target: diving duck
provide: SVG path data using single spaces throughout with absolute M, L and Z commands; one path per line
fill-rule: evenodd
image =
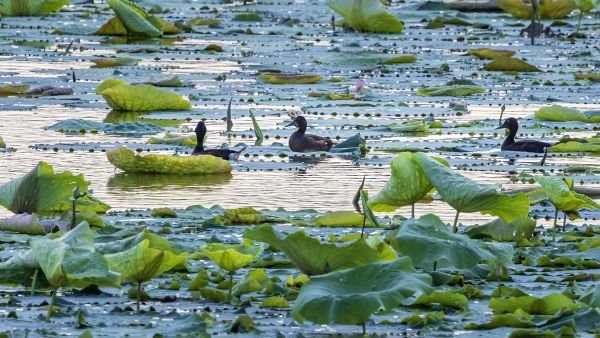
M 519 151 L 524 152 L 545 153 L 550 146 L 554 145 L 549 143 L 533 140 L 527 140 L 515 141 L 515 136 L 517 132 L 518 128 L 518 123 L 517 119 L 511 117 L 506 119 L 503 124 L 498 127 L 497 129 L 505 128 L 509 129 L 509 134 L 506 138 L 501 147 L 501 150 L 506 151 Z
M 207 130 L 205 123 L 203 121 L 199 121 L 195 129 L 197 143 L 191 155 L 210 155 L 221 158 L 225 160 L 237 160 L 241 152 L 245 150 L 246 146 L 240 150 L 234 150 L 223 148 L 219 148 L 205 149 L 203 144 L 204 140 Z
M 329 151 L 333 145 L 331 139 L 311 134 L 306 134 L 307 122 L 303 116 L 296 116 L 292 122 L 285 126 L 290 126 L 295 125 L 298 129 L 289 137 L 289 146 L 292 151 L 297 152 Z

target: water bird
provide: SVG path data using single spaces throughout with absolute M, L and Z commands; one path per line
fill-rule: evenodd
M 296 116 L 292 122 L 285 126 L 290 126 L 295 125 L 298 129 L 289 137 L 289 146 L 292 151 L 297 152 L 328 151 L 329 151 L 333 145 L 332 139 L 311 134 L 306 134 L 307 122 L 303 116 Z
M 245 146 L 240 150 L 235 150 L 223 148 L 217 148 L 205 149 L 203 144 L 207 129 L 204 121 L 199 121 L 195 129 L 197 143 L 191 155 L 210 155 L 221 158 L 225 160 L 237 160 L 239 157 L 241 152 L 247 148 Z
M 517 119 L 511 117 L 506 119 L 503 124 L 495 129 L 501 129 L 505 128 L 509 129 L 509 134 L 504 141 L 501 147 L 501 150 L 506 151 L 519 151 L 524 152 L 545 153 L 553 144 L 545 142 L 533 140 L 527 140 L 515 141 L 515 137 L 517 133 L 518 127 L 518 123 Z

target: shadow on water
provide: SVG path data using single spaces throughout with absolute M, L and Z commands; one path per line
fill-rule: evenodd
M 143 189 L 154 190 L 161 190 L 170 187 L 186 187 L 184 188 L 207 186 L 215 186 L 229 183 L 232 178 L 232 174 L 199 175 L 195 176 L 173 175 L 161 175 L 139 174 L 128 174 L 122 173 L 111 176 L 107 184 L 108 187 L 117 188 L 124 190 L 139 190 Z

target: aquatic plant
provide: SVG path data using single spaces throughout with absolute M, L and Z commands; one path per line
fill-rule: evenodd
M 50 13 L 59 11 L 63 7 L 69 4 L 69 0 L 0 0 L 0 15 L 5 16 L 30 16 L 50 14 Z
M 417 90 L 416 94 L 419 96 L 468 96 L 474 94 L 484 93 L 488 91 L 485 88 L 477 86 L 465 85 L 453 85 L 451 86 L 440 86 L 421 88 Z
M 481 59 L 495 59 L 501 57 L 511 57 L 517 53 L 511 50 L 487 49 L 489 48 L 480 48 L 478 49 L 471 49 L 467 50 L 467 54 L 475 56 Z
M 336 12 L 340 14 L 348 25 L 357 31 L 361 32 L 382 33 L 399 33 L 403 31 L 404 27 L 404 23 L 388 12 L 379 0 L 328 0 L 327 5 Z
M 187 110 L 191 109 L 191 103 L 180 95 L 176 93 L 160 89 L 153 86 L 144 84 L 134 85 L 130 85 L 120 80 L 108 79 L 101 83 L 96 90 L 97 93 L 103 96 L 107 103 L 112 109 L 122 111 L 134 111 L 139 112 L 143 111 L 164 110 Z
M 542 19 L 559 19 L 568 16 L 576 7 L 574 0 L 545 0 L 539 3 L 539 17 Z M 522 0 L 498 0 L 496 3 L 497 6 L 519 19 L 530 19 L 532 16 L 532 6 L 530 2 L 526 2 Z
M 320 82 L 322 78 L 320 75 L 305 74 L 289 73 L 263 73 L 259 74 L 257 78 L 266 82 L 270 84 L 312 84 Z
M 159 37 L 166 33 L 176 33 L 179 31 L 177 27 L 155 16 L 147 14 L 142 8 L 126 0 L 108 0 L 108 3 L 115 12 L 116 16 L 103 25 L 95 34 L 100 35 L 125 35 L 132 36 Z
M 489 71 L 504 71 L 527 72 L 541 72 L 541 70 L 535 66 L 517 58 L 511 57 L 498 57 L 491 62 L 483 66 L 483 69 Z
M 551 106 L 543 107 L 539 109 L 534 113 L 536 118 L 540 120 L 547 121 L 567 122 L 568 121 L 577 121 L 589 123 L 600 123 L 600 111 L 594 111 L 582 112 L 576 109 L 566 107 L 558 105 L 553 105 Z

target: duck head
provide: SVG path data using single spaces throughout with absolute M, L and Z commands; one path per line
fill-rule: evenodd
M 506 128 L 512 131 L 513 131 L 514 129 L 515 133 L 518 128 L 518 123 L 517 119 L 510 117 L 505 120 L 503 124 L 496 128 L 497 129 L 501 129 Z
M 302 116 L 296 116 L 292 122 L 285 126 L 290 126 L 294 125 L 295 126 L 301 130 L 306 130 L 307 126 L 307 122 L 305 118 Z
M 195 129 L 195 133 L 198 135 L 199 134 L 206 134 L 207 128 L 206 130 L 206 126 L 204 122 L 205 121 L 199 121 Z

